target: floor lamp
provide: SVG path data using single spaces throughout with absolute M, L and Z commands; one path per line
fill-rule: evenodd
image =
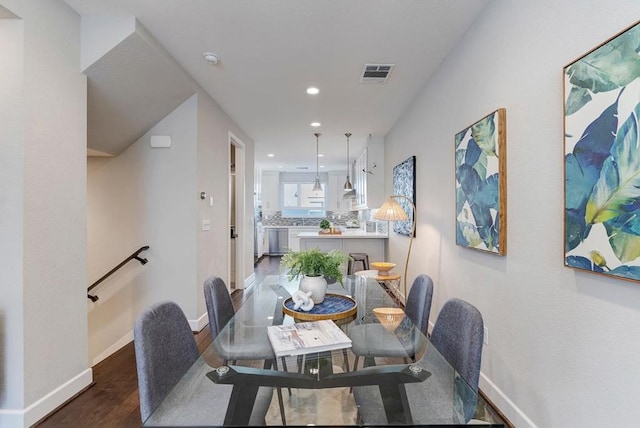
M 403 289 L 404 291 L 405 305 L 408 296 L 407 293 L 407 279 L 408 265 L 411 252 L 412 244 L 414 238 L 416 223 L 416 209 L 415 205 L 408 197 L 401 195 L 392 195 L 387 199 L 374 215 L 373 217 L 378 220 L 395 221 L 405 221 L 409 219 L 408 215 L 395 199 L 404 199 L 409 203 L 413 211 L 413 217 L 411 227 L 410 238 L 404 272 L 404 285 Z

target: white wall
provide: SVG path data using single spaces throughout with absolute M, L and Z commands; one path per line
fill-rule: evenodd
M 244 234 L 237 239 L 243 239 L 244 249 L 243 261 L 245 266 L 245 276 L 253 276 L 253 183 L 254 145 L 253 140 L 240 129 L 210 96 L 200 95 L 198 99 L 198 155 L 197 159 L 198 175 L 198 184 L 197 193 L 205 191 L 208 199 L 198 202 L 198 219 L 196 227 L 200 230 L 200 225 L 203 219 L 211 219 L 211 230 L 207 232 L 198 231 L 198 313 L 207 315 L 202 286 L 205 279 L 213 275 L 223 278 L 228 286 L 229 248 L 230 233 L 227 218 L 229 210 L 229 131 L 244 143 L 245 168 L 244 227 Z M 213 207 L 209 205 L 209 197 L 213 197 Z
M 0 62 L 3 66 L 4 73 L 0 79 L 0 115 L 3 119 L 3 126 L 0 126 L 0 224 L 0 303 L 0 409 L 11 408 L 22 408 L 24 403 L 24 391 L 22 377 L 24 371 L 23 350 L 24 333 L 22 319 L 23 307 L 23 206 L 24 144 L 23 140 L 24 128 L 23 100 L 21 94 L 23 83 L 23 54 L 24 50 L 23 21 L 19 19 L 0 19 Z
M 174 300 L 181 306 L 194 330 L 200 329 L 208 323 L 202 285 L 208 276 L 217 275 L 227 280 L 229 233 L 227 218 L 229 203 L 228 170 L 229 130 L 243 140 L 248 162 L 253 163 L 253 143 L 209 96 L 198 92 L 156 125 L 139 140 L 115 158 L 88 157 L 88 284 L 92 283 L 141 246 L 148 244 L 151 248 L 142 255 L 150 261 L 145 265 L 132 261 L 93 290 L 99 297 L 98 303 L 89 303 L 89 359 L 92 364 L 99 362 L 132 340 L 132 329 L 135 318 L 142 309 L 159 300 Z M 253 274 L 253 216 L 251 211 L 245 218 L 245 261 L 249 274 Z M 150 135 L 170 135 L 173 145 L 168 149 L 150 148 L 149 143 Z M 211 231 L 201 231 L 201 222 L 205 219 L 211 220 Z M 248 168 L 246 182 L 253 183 L 253 170 Z M 250 190 L 246 196 L 252 209 L 253 196 Z M 200 200 L 201 191 L 207 192 L 207 199 Z M 209 195 L 214 198 L 213 208 L 209 204 Z
M 97 303 L 89 305 L 89 346 L 90 361 L 94 360 L 123 338 L 129 338 L 135 318 L 141 310 L 160 300 L 172 300 L 179 304 L 189 319 L 196 318 L 196 298 L 194 294 L 196 279 L 196 230 L 195 226 L 196 194 L 197 96 L 194 95 L 156 125 L 141 138 L 115 158 L 88 157 L 88 283 L 93 283 L 134 251 L 147 244 L 151 248 L 141 255 L 150 261 L 144 266 L 134 260 L 94 289 L 101 299 Z M 172 140 L 171 148 L 152 148 L 149 143 L 151 135 L 170 135 Z
M 563 267 L 563 127 L 562 68 L 640 18 L 640 4 L 637 0 L 541 2 L 522 0 L 492 2 L 386 137 L 386 189 L 390 192 L 392 167 L 412 154 L 417 156 L 418 227 L 409 274 L 427 273 L 433 277 L 436 286 L 431 319 L 433 323 L 444 302 L 451 297 L 461 297 L 479 307 L 489 331 L 489 345 L 484 347 L 481 387 L 517 426 L 564 427 L 581 426 L 636 426 L 640 417 L 640 376 L 637 366 L 640 344 L 635 327 L 640 323 L 640 285 L 574 271 Z M 454 134 L 501 106 L 507 109 L 508 231 L 508 256 L 499 257 L 455 246 L 454 205 Z M 407 240 L 391 233 L 391 259 L 399 263 L 405 255 Z
M 3 35 L 10 34 L 9 44 L 14 54 L 3 53 L 3 60 L 18 61 L 23 54 L 23 64 L 10 64 L 8 75 L 15 91 L 19 91 L 18 100 L 11 94 L 16 110 L 3 117 L 3 137 L 10 137 L 2 145 L 2 178 L 8 178 L 10 186 L 1 185 L 0 217 L 8 216 L 9 225 L 3 222 L 2 229 L 10 228 L 7 245 L 3 243 L 0 271 L 8 271 L 8 286 L 3 280 L 0 307 L 4 340 L 0 363 L 7 374 L 0 399 L 0 426 L 30 425 L 91 382 L 91 372 L 87 364 L 87 327 L 85 299 L 81 290 L 86 287 L 86 80 L 79 70 L 80 18 L 61 1 L 39 0 L 28 1 L 6 0 L 2 5 L 22 19 L 22 46 L 16 46 L 17 32 L 7 33 L 7 22 L 1 25 Z M 19 79 L 12 72 L 24 72 Z

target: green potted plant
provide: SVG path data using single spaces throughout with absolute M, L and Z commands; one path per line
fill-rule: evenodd
M 330 229 L 331 225 L 330 221 L 328 219 L 324 219 L 320 222 L 319 226 L 321 230 L 326 231 Z
M 299 289 L 304 292 L 312 292 L 311 297 L 315 305 L 323 302 L 327 287 L 328 281 L 336 281 L 342 284 L 342 274 L 341 266 L 348 261 L 348 256 L 343 252 L 335 249 L 325 253 L 316 248 L 296 252 L 290 251 L 282 257 L 280 266 L 282 270 L 288 269 L 287 275 L 290 281 L 301 276 Z

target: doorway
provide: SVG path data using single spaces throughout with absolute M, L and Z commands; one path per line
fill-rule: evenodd
M 229 266 L 228 270 L 229 286 L 231 290 L 238 289 L 244 289 L 245 268 L 244 263 L 244 258 L 246 243 L 246 226 L 243 213 L 245 212 L 245 145 L 233 133 L 229 132 L 229 214 L 228 212 L 230 236 L 228 253 Z

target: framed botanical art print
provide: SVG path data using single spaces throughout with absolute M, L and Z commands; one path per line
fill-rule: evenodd
M 564 69 L 564 264 L 569 267 L 630 280 L 640 281 L 640 57 L 640 21 L 568 65 Z
M 455 135 L 456 245 L 499 255 L 506 255 L 506 110 L 501 107 Z
M 412 156 L 400 163 L 393 168 L 393 195 L 403 195 L 410 200 L 415 206 L 416 202 L 416 157 Z M 406 236 L 410 236 L 413 222 L 414 212 L 408 201 L 400 198 L 396 201 L 403 209 L 408 216 L 408 220 L 404 221 L 395 221 L 393 227 L 394 232 Z M 415 229 L 414 236 L 415 238 Z

